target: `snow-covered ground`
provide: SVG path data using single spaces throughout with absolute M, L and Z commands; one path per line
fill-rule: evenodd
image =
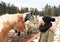
M 37 38 L 33 39 L 33 42 L 39 42 L 39 38 L 41 37 L 35 37 Z

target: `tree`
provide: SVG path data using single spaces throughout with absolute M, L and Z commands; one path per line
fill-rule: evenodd
M 0 16 L 2 13 L 2 3 L 0 3 Z
M 39 14 L 37 8 L 35 8 L 34 11 L 34 15 L 38 15 Z
M 6 12 L 6 3 L 2 2 L 2 13 L 5 14 Z
M 20 13 L 24 13 L 29 11 L 30 10 L 26 7 L 27 8 L 21 8 Z
M 47 4 L 44 9 L 44 15 L 51 15 L 51 6 Z

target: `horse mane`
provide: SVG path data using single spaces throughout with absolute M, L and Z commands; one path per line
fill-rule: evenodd
M 12 25 L 15 21 L 16 23 L 17 18 L 18 19 L 17 15 L 13 14 L 4 14 L 6 15 L 2 15 L 0 18 L 0 23 L 7 22 L 7 21 L 11 23 Z
M 4 23 L 8 22 L 12 25 L 18 21 L 18 16 L 21 14 L 3 14 L 5 15 L 1 15 L 0 18 L 0 31 L 1 31 L 3 27 L 3 23 Z

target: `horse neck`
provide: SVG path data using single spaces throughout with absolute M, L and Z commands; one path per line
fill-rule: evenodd
M 2 34 L 4 38 L 6 38 L 8 34 L 8 33 L 12 28 L 10 26 L 9 28 L 5 28 L 2 30 Z

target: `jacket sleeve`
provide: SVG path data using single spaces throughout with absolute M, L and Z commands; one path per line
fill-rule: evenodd
M 52 23 L 48 23 L 47 25 L 42 27 L 43 26 L 39 27 L 39 29 L 41 32 L 46 32 L 52 25 Z

